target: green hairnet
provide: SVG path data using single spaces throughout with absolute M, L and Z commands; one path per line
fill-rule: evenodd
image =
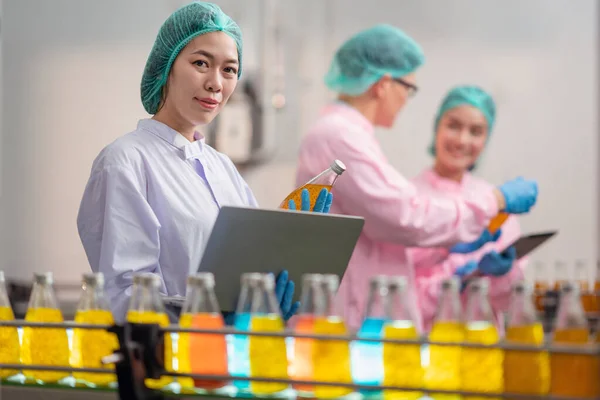
M 388 25 L 381 24 L 358 33 L 345 42 L 337 51 L 324 81 L 329 89 L 339 93 L 350 95 L 359 95 L 365 92 L 375 83 L 388 74 L 396 79 L 414 72 L 424 61 L 424 55 L 420 46 L 411 38 L 398 28 Z
M 452 88 L 446 95 L 441 104 L 436 117 L 434 125 L 434 139 L 429 149 L 430 153 L 435 156 L 435 133 L 437 133 L 438 126 L 441 119 L 446 112 L 461 105 L 469 105 L 478 109 L 484 116 L 488 125 L 488 136 L 491 132 L 495 121 L 496 111 L 495 103 L 492 97 L 481 88 L 476 86 L 463 85 Z
M 164 22 L 160 29 L 157 37 L 146 63 L 141 83 L 141 97 L 144 108 L 150 114 L 155 114 L 161 101 L 162 89 L 166 83 L 173 63 L 180 52 L 188 43 L 196 37 L 210 32 L 221 31 L 226 33 L 234 39 L 237 47 L 239 63 L 238 79 L 241 75 L 242 67 L 242 51 L 243 45 L 241 31 L 238 25 L 216 5 L 208 2 L 193 2 L 178 9 Z

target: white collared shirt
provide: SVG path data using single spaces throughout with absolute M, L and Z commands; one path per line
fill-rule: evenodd
M 77 220 L 79 234 L 92 269 L 105 275 L 105 288 L 115 319 L 121 322 L 125 317 L 131 292 L 133 272 L 152 272 L 160 276 L 163 283 L 161 293 L 170 296 L 185 296 L 187 276 L 197 270 L 219 209 L 224 205 L 258 207 L 254 195 L 229 158 L 207 145 L 201 135 L 196 134 L 196 140 L 191 142 L 170 127 L 151 119 L 140 120 L 136 130 L 118 139 L 104 148 L 93 163 L 91 174 L 84 193 Z

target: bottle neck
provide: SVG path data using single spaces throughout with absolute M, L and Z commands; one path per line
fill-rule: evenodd
M 476 291 L 470 293 L 467 304 L 466 316 L 466 320 L 468 323 L 475 322 L 484 322 L 493 323 L 494 322 L 493 313 L 488 299 L 487 292 L 483 291 Z
M 446 289 L 448 290 L 443 290 L 440 296 L 436 315 L 435 320 L 437 322 L 461 322 L 461 305 L 459 296 L 457 291 L 450 289 Z
M 509 308 L 507 326 L 515 326 L 530 325 L 538 322 L 535 308 L 531 297 L 531 293 L 520 293 L 518 294 L 513 294 Z
M 51 284 L 45 284 L 35 283 L 33 287 L 28 307 L 31 308 L 51 308 L 53 309 L 58 308 L 58 303 L 55 296 L 53 288 Z

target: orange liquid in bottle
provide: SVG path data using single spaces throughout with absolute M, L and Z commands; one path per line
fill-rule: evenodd
M 555 396 L 587 398 L 593 398 L 598 395 L 599 389 L 600 363 L 597 356 L 589 355 L 584 355 L 553 353 L 550 358 L 551 376 L 550 393 Z M 587 328 L 575 328 L 555 331 L 553 342 L 557 344 L 572 345 L 575 347 L 582 347 L 589 343 L 589 334 Z
M 492 234 L 496 232 L 504 223 L 507 219 L 508 219 L 509 215 L 508 213 L 501 212 L 498 214 L 491 220 L 489 226 L 488 224 L 488 229 Z
M 180 347 L 180 368 L 183 372 L 190 372 L 195 374 L 210 375 L 228 375 L 227 354 L 227 348 L 225 335 L 196 333 L 180 334 L 180 346 L 183 344 L 183 348 Z M 199 313 L 194 315 L 185 314 L 181 317 L 180 326 L 188 325 L 189 327 L 199 329 L 221 329 L 225 326 L 221 314 L 205 313 Z M 226 385 L 227 381 L 209 380 L 194 380 L 194 386 L 206 389 L 214 389 L 222 387 Z
M 313 380 L 313 339 L 299 338 L 294 338 L 294 357 L 289 369 L 289 374 L 291 379 L 300 380 Z M 302 333 L 306 334 L 313 333 L 314 329 L 314 316 L 310 315 L 299 317 L 295 328 L 295 333 Z M 314 387 L 310 385 L 292 384 L 293 388 L 302 392 L 314 392 Z
M 509 393 L 543 395 L 548 393 L 550 381 L 550 373 L 549 356 L 546 351 L 532 352 L 513 350 L 507 350 L 505 353 L 504 366 L 504 379 L 505 391 Z M 506 338 L 509 343 L 542 346 L 545 338 L 541 322 L 529 325 L 507 327 Z
M 535 284 L 534 301 L 536 310 L 540 312 L 544 310 L 544 301 L 545 293 L 549 290 L 549 286 L 547 283 L 543 282 L 536 282 Z
M 307 189 L 309 193 L 310 201 L 310 209 L 312 210 L 314 207 L 317 199 L 321 190 L 325 188 L 329 191 L 331 191 L 332 185 L 325 185 L 307 184 L 291 192 L 281 204 L 279 208 L 285 209 L 289 209 L 289 200 L 294 200 L 295 205 L 297 210 L 301 210 L 301 193 L 303 189 Z

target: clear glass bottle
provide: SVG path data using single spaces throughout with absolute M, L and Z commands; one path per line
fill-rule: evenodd
M 349 342 L 340 340 L 315 340 L 314 345 L 313 360 L 314 380 L 322 381 L 348 383 L 352 383 L 350 351 Z M 316 335 L 324 335 L 343 336 L 348 335 L 347 327 L 342 317 L 337 311 L 334 300 L 339 284 L 338 275 L 323 275 L 323 286 L 324 296 L 317 306 L 317 317 L 315 318 L 314 331 Z M 315 398 L 337 398 L 352 392 L 352 390 L 344 387 L 327 386 L 317 385 L 315 389 Z
M 178 341 L 178 368 L 180 372 L 207 375 L 228 375 L 226 335 L 193 333 L 180 333 Z M 179 324 L 183 328 L 189 328 L 217 330 L 224 328 L 224 321 L 214 291 L 215 282 L 213 273 L 203 272 L 189 276 L 187 280 L 187 291 L 186 298 Z M 226 385 L 227 381 L 211 380 L 194 380 L 190 382 L 188 378 L 179 379 L 180 384 L 184 387 L 193 386 L 204 389 L 216 389 Z M 200 353 L 203 357 L 191 357 Z
M 251 376 L 256 377 L 284 379 L 288 379 L 288 367 L 285 337 L 250 336 L 249 342 L 250 370 Z M 283 332 L 285 327 L 280 311 L 278 302 L 275 293 L 275 282 L 272 274 L 262 274 L 261 279 L 251 289 L 252 296 L 250 309 L 251 315 L 250 330 L 257 332 Z M 285 390 L 289 385 L 280 383 L 268 383 L 252 381 L 250 385 L 251 392 L 255 394 L 272 394 Z
M 15 327 L 0 327 L 0 363 L 5 364 L 20 364 L 20 346 L 17 328 Z M 14 321 L 14 316 L 11 305 L 9 301 L 5 283 L 4 271 L 0 271 L 0 321 Z M 9 377 L 18 373 L 18 370 L 0 369 L 0 379 Z
M 578 355 L 555 353 L 551 353 L 550 360 L 551 376 L 550 391 L 551 395 L 556 396 L 587 398 L 593 398 L 597 395 L 600 372 L 598 368 L 597 356 L 589 355 Z M 563 282 L 561 289 L 559 304 L 553 335 L 553 343 L 569 346 L 584 347 L 590 344 L 589 326 L 581 302 L 579 286 L 573 282 Z
M 351 368 L 354 382 L 363 385 L 380 385 L 383 379 L 383 343 L 362 341 L 355 341 L 351 343 L 351 359 L 352 363 Z M 388 302 L 388 283 L 389 277 L 384 275 L 378 275 L 372 277 L 369 284 L 369 291 L 366 310 L 362 325 L 357 334 L 358 337 L 373 339 L 380 339 L 382 335 L 383 326 L 386 320 L 386 305 Z M 369 394 L 373 394 L 377 391 L 369 390 L 361 390 L 362 393 Z
M 342 175 L 346 169 L 345 165 L 339 160 L 334 160 L 330 167 L 319 174 L 302 186 L 296 189 L 286 197 L 279 208 L 288 209 L 289 200 L 294 200 L 297 209 L 300 209 L 301 205 L 301 193 L 304 188 L 309 192 L 310 200 L 310 209 L 312 210 L 314 207 L 319 194 L 324 187 L 330 192 L 338 177 Z
M 314 331 L 314 323 L 317 310 L 317 304 L 323 301 L 322 275 L 318 274 L 304 274 L 303 278 L 301 296 L 301 305 L 298 314 L 294 319 L 294 332 L 301 334 L 312 334 Z M 289 355 L 291 360 L 288 372 L 291 378 L 297 380 L 313 380 L 313 362 L 312 358 L 314 343 L 313 339 L 301 338 L 293 338 L 292 345 L 293 352 Z M 300 394 L 307 396 L 312 395 L 314 391 L 314 387 L 310 385 L 304 385 L 292 384 L 293 388 L 297 390 Z
M 161 280 L 158 275 L 151 273 L 141 273 L 134 275 L 132 293 L 126 318 L 128 322 L 135 323 L 157 324 L 162 327 L 168 327 L 169 321 L 164 305 L 160 296 L 159 289 L 161 285 Z M 164 350 L 165 348 L 164 363 L 165 369 L 169 372 L 173 372 L 173 357 L 172 338 L 169 333 L 165 333 L 164 338 Z M 146 385 L 151 388 L 159 389 L 171 383 L 174 380 L 169 376 L 164 376 L 159 379 L 146 379 Z
M 24 327 L 23 332 L 21 351 L 22 364 L 58 366 L 69 367 L 69 349 L 67 333 L 65 328 Z M 60 323 L 64 322 L 62 314 L 58 306 L 53 287 L 53 276 L 51 272 L 34 274 L 34 283 L 25 318 L 27 322 L 54 323 Z M 68 372 L 59 372 L 24 370 L 23 372 L 28 378 L 32 378 L 45 383 L 54 383 L 68 376 Z
M 114 365 L 104 365 L 101 361 L 102 357 L 112 354 L 119 346 L 116 335 L 105 330 L 97 330 L 74 328 L 73 333 L 72 347 L 70 360 L 73 367 L 82 368 L 103 368 L 114 371 Z M 81 295 L 75 316 L 74 322 L 84 324 L 113 325 L 114 320 L 104 293 L 104 277 L 102 273 L 92 273 L 83 275 Z M 117 381 L 114 373 L 99 374 L 91 373 L 73 372 L 74 378 L 96 385 L 104 386 Z
M 503 392 L 503 351 L 497 348 L 487 349 L 465 347 L 462 351 L 460 367 L 461 371 L 462 390 L 499 394 Z M 489 278 L 479 278 L 471 282 L 468 286 L 468 299 L 466 311 L 465 342 L 486 345 L 495 345 L 499 343 L 500 335 L 494 323 L 494 315 L 489 300 Z M 485 399 L 482 397 L 466 396 L 470 399 Z
M 385 312 L 386 320 L 383 329 L 383 338 L 401 340 L 416 340 L 420 338 L 419 323 L 420 318 L 414 302 L 409 296 L 408 285 L 405 277 L 397 276 L 389 278 L 388 287 L 388 299 Z M 421 360 L 421 346 L 417 344 L 407 344 L 383 343 L 384 386 L 398 386 L 418 389 L 422 387 L 423 381 L 423 372 Z M 411 392 L 405 391 L 385 391 L 384 395 L 385 399 L 396 399 L 415 400 L 422 397 L 422 393 L 418 391 Z
M 241 290 L 236 309 L 234 324 L 235 329 L 239 331 L 249 331 L 250 329 L 252 292 L 257 286 L 261 278 L 261 273 L 246 273 L 241 275 Z M 230 351 L 228 351 L 228 363 L 230 375 L 234 377 L 250 377 L 249 340 L 248 335 L 234 334 L 228 338 Z M 249 390 L 250 386 L 250 382 L 245 380 L 234 380 L 233 385 L 240 391 L 244 392 Z
M 512 350 L 505 350 L 504 373 L 505 391 L 509 393 L 541 395 L 548 394 L 550 378 L 549 357 L 547 351 L 531 352 Z M 544 333 L 542 323 L 538 320 L 533 300 L 533 287 L 523 282 L 518 282 L 513 285 L 507 320 L 506 337 L 507 343 L 542 347 L 544 343 Z
M 460 287 L 460 281 L 458 277 L 452 277 L 441 282 L 441 291 L 434 321 L 429 337 L 431 342 L 460 343 L 464 341 L 465 335 L 462 319 L 462 310 L 459 291 Z M 461 352 L 461 346 L 449 346 L 429 345 L 429 364 L 425 372 L 425 385 L 432 390 L 461 390 L 460 368 Z M 461 396 L 431 393 L 434 399 L 459 399 Z

